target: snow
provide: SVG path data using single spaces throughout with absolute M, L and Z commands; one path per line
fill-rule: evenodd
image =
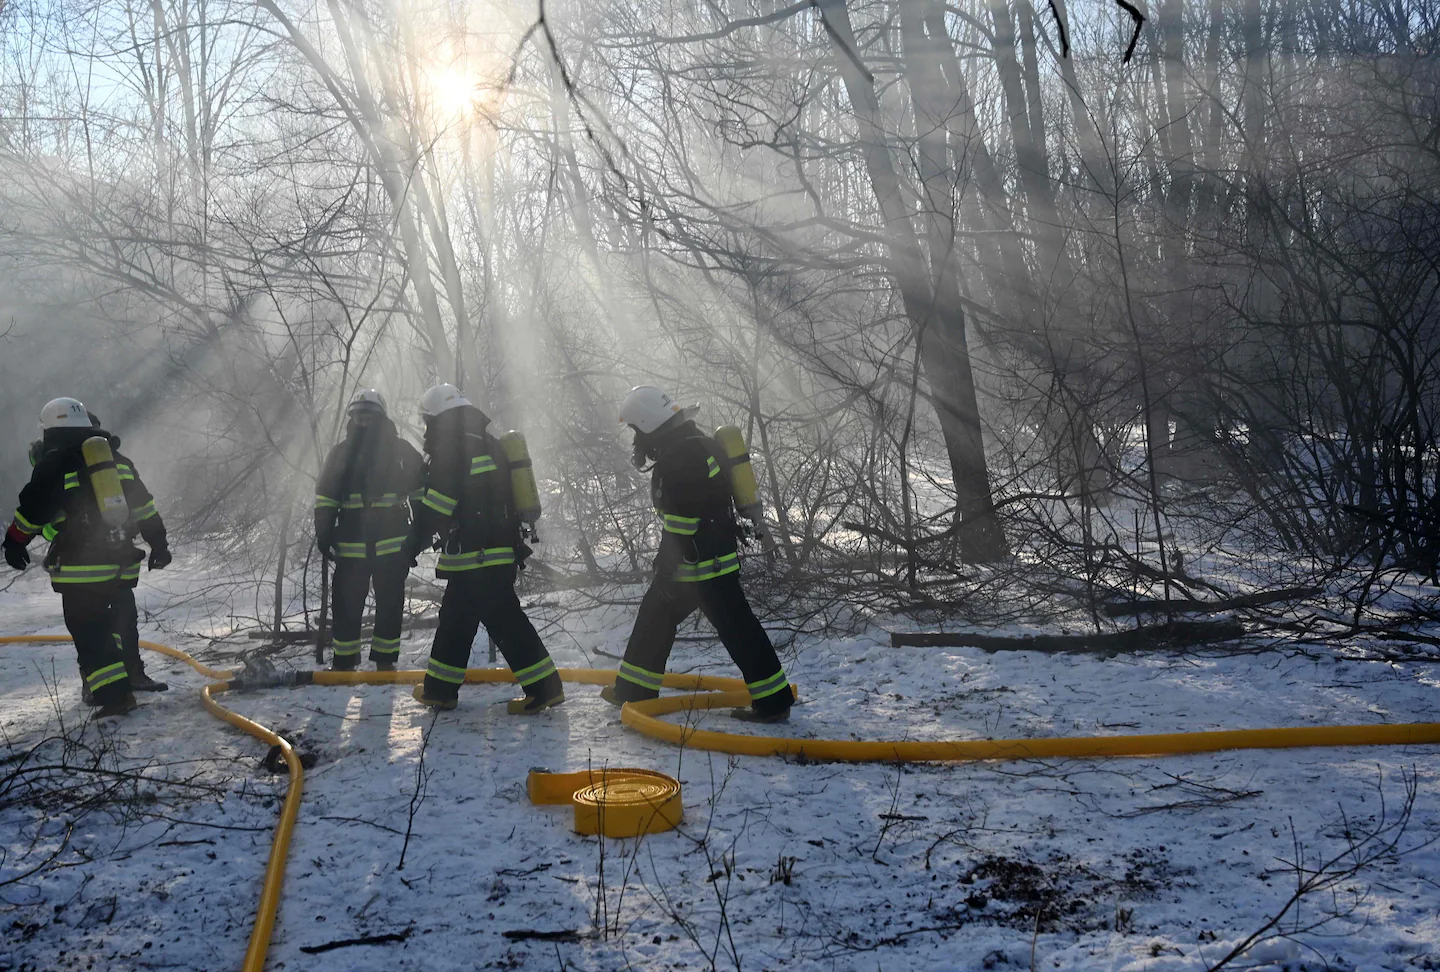
M 459 711 L 437 715 L 414 704 L 404 686 L 276 690 L 228 698 L 228 705 L 282 732 L 313 756 L 268 968 L 317 970 L 528 968 L 1196 970 L 1208 968 L 1267 923 L 1294 893 L 1297 842 L 1308 867 L 1342 853 L 1347 839 L 1402 813 L 1406 777 L 1413 774 L 1419 795 L 1397 849 L 1331 889 L 1307 897 L 1230 967 L 1272 969 L 1419 969 L 1440 967 L 1440 830 L 1434 747 L 1250 751 L 1152 759 L 906 765 L 813 763 L 686 752 L 628 731 L 592 687 L 571 686 L 566 706 L 530 720 L 505 715 L 506 686 L 466 686 Z M 200 678 L 178 663 L 150 656 L 149 666 L 173 685 L 127 720 L 85 727 L 86 740 L 111 740 L 116 766 L 212 788 L 196 793 L 158 782 L 124 814 L 15 799 L 16 789 L 0 789 L 0 969 L 235 969 L 243 955 L 285 778 L 263 769 L 264 746 L 206 715 L 197 702 Z M 1301 648 L 1113 657 L 890 647 L 882 623 L 855 638 L 799 637 L 785 662 L 804 700 L 783 732 L 810 737 L 939 739 L 1151 732 L 1337 723 L 1440 721 L 1431 666 L 1359 661 Z M 570 831 L 568 809 L 531 807 L 524 792 L 529 768 L 574 769 L 603 764 L 660 769 L 683 780 L 686 818 L 681 831 L 629 841 L 582 838 Z M 85 718 L 68 645 L 0 645 L 0 758 L 28 749 L 63 723 L 74 734 Z M 633 607 L 589 607 L 551 595 L 536 612 L 558 664 L 611 666 L 622 651 Z M 178 597 L 199 575 L 167 572 L 163 587 L 142 584 L 141 607 L 158 615 L 143 634 L 212 659 L 243 644 L 213 645 L 222 606 Z M 7 634 L 62 630 L 58 598 L 28 574 L 0 597 Z M 722 649 L 710 639 L 678 642 L 671 670 L 733 673 Z M 301 947 L 409 930 L 405 941 L 304 954 Z M 430 631 L 406 638 L 404 662 L 423 667 Z M 575 932 L 568 940 L 509 940 L 505 931 Z M 708 728 L 754 732 L 717 712 L 705 716 Z M 52 865 L 21 878 L 62 846 L 67 820 L 79 820 Z M 409 820 L 425 736 L 423 798 Z M 483 638 L 471 663 L 484 664 Z

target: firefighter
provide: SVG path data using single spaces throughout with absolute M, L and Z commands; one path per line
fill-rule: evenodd
M 71 397 L 49 401 L 41 412 L 42 446 L 29 482 L 21 492 L 18 509 L 1 545 L 6 562 L 19 571 L 30 565 L 29 543 L 46 525 L 62 519 L 46 563 L 53 589 L 61 594 L 65 623 L 73 639 L 84 684 L 104 717 L 126 714 L 137 707 L 124 658 L 116 606 L 138 577 L 144 553 L 133 545 L 131 527 L 150 545 L 149 568 L 162 569 L 171 559 L 164 530 L 150 496 L 131 463 L 112 451 L 108 434 L 92 425 L 84 405 Z
M 732 715 L 745 721 L 770 723 L 787 720 L 795 697 L 769 637 L 750 607 L 739 580 L 738 527 L 734 514 L 734 499 L 727 471 L 728 455 L 715 440 L 701 432 L 674 401 L 657 386 L 638 386 L 631 391 L 620 408 L 619 421 L 634 430 L 634 462 L 638 469 L 653 463 L 651 494 L 663 530 L 652 581 L 643 598 L 615 684 L 601 695 L 614 705 L 657 697 L 679 624 L 698 607 L 715 628 L 727 651 L 740 669 L 750 691 L 751 707 L 732 710 Z
M 409 504 L 416 500 L 423 475 L 423 461 L 417 450 L 400 436 L 388 416 L 383 396 L 373 388 L 358 392 L 349 405 L 346 438 L 329 453 L 316 484 L 314 527 L 316 542 L 322 556 L 335 562 L 333 582 L 333 671 L 355 670 L 362 650 L 361 625 L 364 604 L 373 584 L 375 603 L 375 621 L 369 656 L 378 671 L 394 671 L 399 655 L 405 585 L 411 561 L 403 552 L 410 525 Z
M 132 691 L 149 692 L 168 691 L 168 683 L 154 679 L 147 674 L 139 645 L 138 612 L 135 596 L 142 561 L 136 559 L 122 570 L 122 584 L 116 589 L 114 602 L 115 614 L 112 636 L 120 645 Z M 133 464 L 119 452 L 121 441 L 119 436 L 107 432 L 119 479 L 134 483 L 129 489 L 145 507 L 141 512 L 154 521 L 150 526 L 151 535 L 160 538 L 163 556 L 154 558 L 151 569 L 161 569 L 171 563 L 164 525 L 155 509 L 153 499 L 135 474 Z M 57 549 L 55 543 L 58 533 L 63 527 L 66 514 L 62 509 L 42 530 L 42 537 L 51 545 L 46 557 L 46 568 L 50 567 Z M 29 451 L 32 470 L 44 452 L 44 439 L 31 442 Z M 140 529 L 133 515 L 125 530 L 132 541 Z M 86 685 L 82 690 L 82 698 L 89 706 L 97 703 Z M 92 412 L 88 412 L 88 419 L 93 430 L 101 429 L 100 419 Z
M 424 447 L 428 462 L 422 501 L 417 505 L 407 550 L 407 560 L 430 546 L 439 534 L 437 575 L 447 581 L 425 679 L 413 692 L 420 703 L 445 709 L 455 709 L 477 628 L 483 624 L 526 694 L 508 703 L 510 714 L 534 714 L 566 700 L 558 673 L 540 637 L 523 610 L 514 588 L 517 572 L 529 550 L 524 544 L 512 486 L 510 463 L 500 442 L 486 432 L 490 420 L 452 384 L 439 384 L 421 397 L 420 409 L 426 425 Z

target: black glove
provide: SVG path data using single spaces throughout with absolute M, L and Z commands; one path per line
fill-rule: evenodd
M 768 530 L 757 525 L 755 529 L 755 534 L 762 548 L 762 555 L 767 563 L 774 564 L 780 560 L 780 550 L 775 540 Z
M 24 570 L 30 565 L 31 558 L 26 546 L 15 541 L 7 535 L 3 542 L 4 559 L 8 565 L 17 570 Z
M 663 534 L 654 565 L 656 577 L 665 580 L 672 579 L 679 571 L 691 571 L 699 563 L 701 556 L 697 541 L 692 537 L 667 532 Z
M 333 535 L 333 528 L 327 529 L 317 530 L 316 535 L 316 546 L 322 557 L 326 560 L 332 561 L 336 559 L 336 553 L 334 548 Z
M 407 560 L 412 568 L 418 565 L 418 554 L 431 545 L 433 541 L 433 534 L 425 535 L 418 531 L 412 529 L 408 534 L 400 555 Z
M 168 546 L 161 546 L 152 548 L 148 562 L 148 569 L 153 570 L 163 569 L 171 563 L 173 558 Z

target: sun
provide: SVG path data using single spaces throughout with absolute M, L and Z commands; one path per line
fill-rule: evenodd
M 428 79 L 430 99 L 437 113 L 446 118 L 466 115 L 473 110 L 479 94 L 479 78 L 457 66 L 451 65 L 429 74 Z

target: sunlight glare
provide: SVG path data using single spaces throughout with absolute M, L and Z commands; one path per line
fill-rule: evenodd
M 441 117 L 448 118 L 469 113 L 473 110 L 479 91 L 478 80 L 474 75 L 457 65 L 449 65 L 429 75 L 429 80 L 431 100 L 436 111 Z

